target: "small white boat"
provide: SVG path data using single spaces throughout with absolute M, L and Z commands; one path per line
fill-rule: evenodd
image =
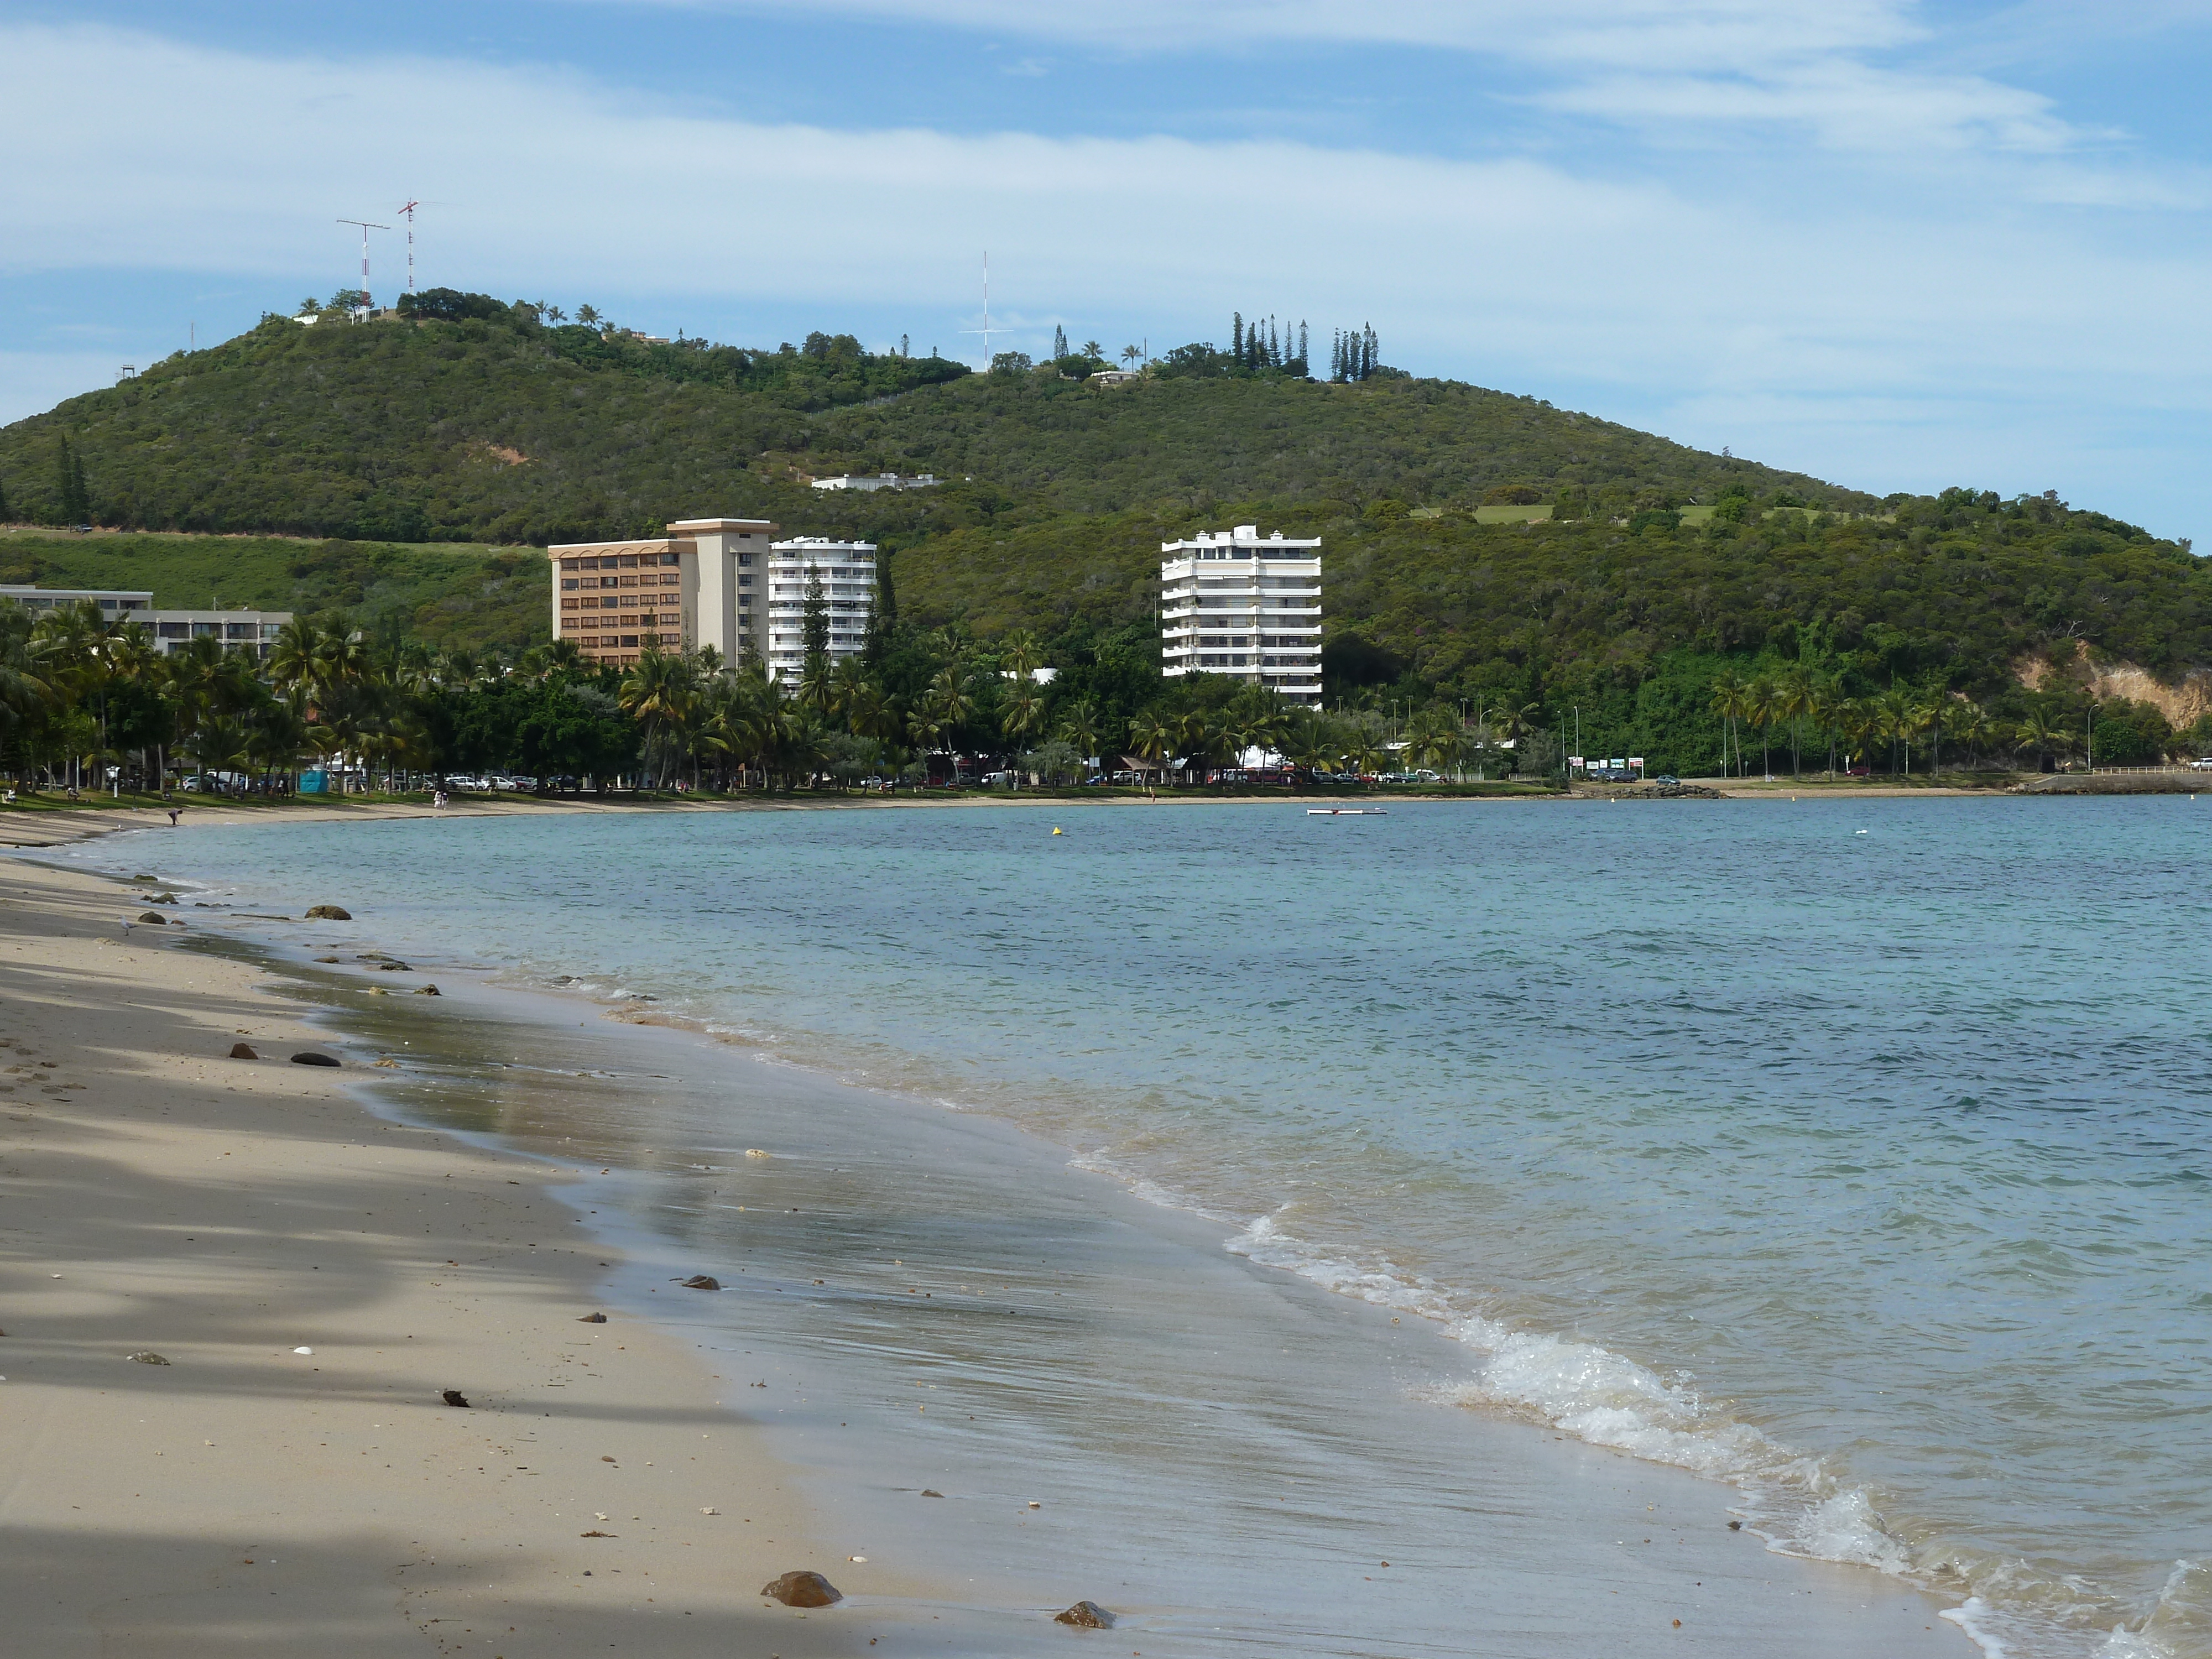
M 1388 816 L 1387 810 L 1379 808 L 1346 808 L 1333 807 L 1329 808 L 1307 808 L 1307 816 Z

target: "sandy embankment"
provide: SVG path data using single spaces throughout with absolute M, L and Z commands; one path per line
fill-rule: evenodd
M 356 1072 L 289 1064 L 297 1048 L 330 1048 L 239 964 L 176 948 L 182 928 L 120 926 L 141 908 L 107 880 L 14 862 L 0 873 L 0 1649 L 28 1656 L 483 1653 L 495 1659 L 661 1651 L 807 1656 L 867 1650 L 860 1610 L 805 1616 L 762 1602 L 757 1587 L 787 1568 L 833 1570 L 757 1430 L 715 1404 L 722 1385 L 688 1347 L 619 1314 L 587 1325 L 604 1261 L 552 1191 L 557 1171 L 380 1121 L 344 1092 Z M 224 1058 L 242 1038 L 262 1059 Z

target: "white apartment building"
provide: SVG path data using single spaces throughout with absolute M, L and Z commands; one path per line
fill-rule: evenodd
M 13 599 L 35 615 L 91 601 L 100 608 L 104 619 L 133 622 L 143 626 L 161 654 L 168 655 L 194 638 L 215 638 L 228 650 L 246 650 L 258 657 L 265 657 L 280 629 L 292 620 L 294 612 L 241 610 L 157 610 L 153 607 L 151 591 L 42 588 L 33 586 L 0 585 L 0 599 Z
M 877 548 L 873 544 L 799 537 L 772 544 L 769 555 L 763 653 L 771 678 L 796 680 L 803 672 L 805 604 L 810 580 L 820 580 L 829 624 L 829 654 L 833 665 L 858 655 L 865 647 L 875 595 Z
M 1317 707 L 1321 700 L 1321 541 L 1286 539 L 1278 532 L 1263 539 L 1253 525 L 1161 544 L 1163 674 L 1171 678 L 1195 672 L 1219 673 L 1275 690 L 1288 701 Z

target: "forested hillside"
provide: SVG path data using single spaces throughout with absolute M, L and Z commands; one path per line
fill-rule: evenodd
M 1344 507 L 1392 497 L 1414 507 L 1478 501 L 1494 492 L 1547 501 L 1591 494 L 1607 511 L 1716 499 L 1726 485 L 1844 507 L 1871 503 L 1808 478 L 1727 459 L 1502 392 L 1401 377 L 1331 386 L 1267 369 L 1174 375 L 1103 390 L 1043 372 L 976 375 L 943 360 L 865 354 L 850 337 L 811 336 L 800 346 L 753 352 L 696 341 L 653 343 L 499 307 L 457 320 L 298 323 L 277 317 L 221 347 L 170 359 L 138 376 L 0 431 L 0 482 L 17 517 L 70 522 L 67 466 L 82 468 L 87 515 L 127 528 L 285 533 L 368 540 L 544 543 L 636 534 L 672 518 L 720 513 L 918 533 L 980 520 L 1153 507 L 1201 513 L 1228 501 Z M 894 466 L 947 474 L 977 489 L 896 498 L 823 499 L 793 474 Z
M 545 322 L 536 310 L 458 295 L 447 317 L 306 325 L 284 319 L 0 432 L 0 480 L 11 516 L 198 533 L 0 539 L 0 579 L 155 587 L 163 603 L 252 602 L 346 616 L 441 647 L 518 651 L 546 637 L 545 570 L 532 544 L 648 532 L 677 516 L 768 516 L 793 532 L 878 540 L 909 646 L 935 665 L 1024 634 L 1113 720 L 1157 695 L 1156 565 L 1161 540 L 1241 521 L 1323 540 L 1328 690 L 1347 702 L 1582 712 L 1586 747 L 1668 756 L 1686 770 L 1717 759 L 1711 689 L 1731 673 L 1808 676 L 1849 699 L 1905 687 L 1924 700 L 1968 695 L 2007 718 L 2075 719 L 2102 664 L 2138 666 L 2168 688 L 2172 726 L 2196 720 L 2203 690 L 2182 683 L 2212 663 L 2212 575 L 2187 547 L 2047 495 L 2005 500 L 1971 489 L 1874 498 L 1500 392 L 1381 370 L 1331 383 L 1192 346 L 1131 386 L 1086 385 L 1085 360 L 975 374 L 939 359 L 872 355 L 842 335 L 760 352 Z M 810 473 L 933 470 L 943 484 L 911 494 L 825 494 L 806 487 Z M 1547 522 L 1486 523 L 1500 501 L 1552 514 Z

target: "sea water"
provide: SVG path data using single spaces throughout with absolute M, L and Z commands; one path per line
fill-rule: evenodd
M 280 908 L 342 902 L 382 939 L 619 998 L 845 1078 L 1008 1118 L 1158 1202 L 1221 1219 L 1252 1260 L 1443 1326 L 1464 1348 L 1462 1370 L 1420 1389 L 1429 1409 L 1505 1414 L 1732 1485 L 1747 1522 L 1778 1550 L 1861 1565 L 1957 1595 L 1970 1632 L 2019 1659 L 2212 1654 L 2212 1147 L 2203 877 L 2212 806 L 2183 799 L 1423 804 L 1356 820 L 1267 805 L 580 815 L 211 830 L 92 849 Z

